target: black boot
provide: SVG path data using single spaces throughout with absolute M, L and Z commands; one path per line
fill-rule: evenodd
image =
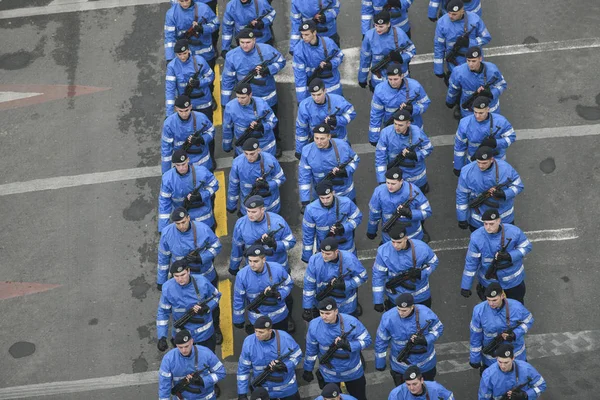
M 291 334 L 295 332 L 296 328 L 295 322 L 290 316 L 288 319 L 288 324 L 287 333 Z
M 462 117 L 461 110 L 461 109 L 460 105 L 456 105 L 453 110 L 453 115 L 455 119 L 460 121 Z
M 357 301 L 357 306 L 353 314 L 356 317 L 360 317 L 363 313 L 363 309 L 360 303 L 358 302 Z
M 223 341 L 223 336 L 220 327 L 215 327 L 215 331 L 214 333 L 215 337 L 216 345 L 221 345 Z
M 215 394 L 217 398 L 219 398 L 221 394 L 221 390 L 219 386 L 217 385 L 219 384 L 215 384 L 214 387 Z

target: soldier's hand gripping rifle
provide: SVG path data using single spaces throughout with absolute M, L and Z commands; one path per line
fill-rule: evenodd
M 255 37 L 259 37 L 262 36 L 262 32 L 259 31 L 264 28 L 260 28 L 256 28 L 256 25 L 253 25 L 250 23 L 241 28 L 240 31 L 244 29 L 251 29 L 256 31 L 258 31 L 253 33 L 255 33 Z M 266 17 L 270 14 L 270 11 L 266 10 L 265 10 L 263 14 L 252 20 L 253 21 L 257 21 L 257 26 Z M 257 33 L 261 33 L 258 36 Z M 264 27 L 264 23 L 263 22 L 263 27 Z
M 261 305 L 268 299 L 277 295 L 277 289 L 285 282 L 285 278 L 280 281 L 270 286 L 266 295 L 264 290 L 251 302 L 245 307 L 246 311 L 256 312 Z
M 402 108 L 400 107 L 398 107 L 384 123 L 384 126 L 382 127 L 386 127 L 392 125 L 394 122 L 394 114 Z M 418 94 L 411 98 L 410 98 L 405 102 L 403 103 L 407 106 L 410 106 L 416 100 L 418 96 Z
M 397 166 L 414 167 L 415 160 L 409 160 L 412 161 L 410 164 L 404 153 L 403 149 L 393 160 L 388 163 L 386 167 L 388 170 Z M 405 148 L 410 152 L 414 152 L 420 146 L 423 141 L 422 137 L 421 139 L 412 145 Z
M 403 203 L 397 207 L 396 211 L 392 215 L 386 222 L 382 227 L 382 231 L 387 233 L 398 220 L 400 217 L 405 216 L 410 212 L 409 206 L 411 202 L 415 199 L 416 195 L 408 199 Z M 406 209 L 409 209 L 408 213 Z
M 281 224 L 279 224 L 278 228 L 273 230 L 269 230 L 266 234 L 266 237 L 262 237 L 258 239 L 254 242 L 254 244 L 263 245 L 267 246 L 274 250 L 276 249 L 276 242 L 275 235 L 285 227 Z
M 211 296 L 203 300 L 198 302 L 188 310 L 187 310 L 185 314 L 176 321 L 173 324 L 176 329 L 184 329 L 185 324 L 189 322 L 193 317 L 194 319 L 193 323 L 197 323 L 201 324 L 204 323 L 204 319 L 200 318 L 195 318 L 199 314 L 194 311 L 195 306 L 199 306 L 200 308 L 199 312 L 207 313 L 206 309 L 210 310 L 207 305 L 207 304 L 215 298 L 215 295 L 211 295 Z M 203 310 L 204 306 L 207 308 Z
M 316 15 L 317 17 L 313 18 L 313 20 L 317 26 L 317 29 L 316 29 L 318 33 L 322 33 L 327 32 L 327 27 L 321 25 L 326 22 L 325 12 L 331 9 L 332 9 L 335 4 L 335 0 L 331 0 L 330 4 L 329 4 L 325 7 L 323 7 L 319 8 L 319 10 Z M 323 22 L 320 21 L 323 19 Z
M 345 169 L 354 159 L 353 157 L 349 157 L 347 161 L 341 163 L 336 167 L 339 171 L 336 173 L 333 172 L 333 169 L 324 177 L 322 181 L 328 180 L 331 181 L 334 186 L 338 186 L 344 184 L 342 179 L 347 173 Z
M 264 61 L 259 64 L 248 73 L 240 82 L 243 83 L 253 84 L 259 86 L 266 86 L 266 82 L 262 80 L 257 80 L 255 79 L 257 75 L 256 68 L 261 66 L 261 70 L 267 68 L 277 57 L 278 59 L 278 54 L 274 54 L 272 58 Z
M 282 383 L 284 378 L 280 376 L 278 377 L 272 377 L 273 372 L 275 372 L 270 363 L 250 384 L 250 390 L 253 391 L 257 388 L 262 386 L 266 381 L 270 381 L 278 383 Z M 273 361 L 277 364 L 281 363 L 290 356 L 293 352 L 293 348 L 288 348 L 288 352 L 279 356 L 279 357 Z
M 508 334 L 509 336 L 513 334 L 514 330 L 521 325 L 524 321 L 517 321 L 515 326 L 509 327 L 504 331 L 500 333 L 489 343 L 483 347 L 482 352 L 487 355 L 494 356 L 494 353 L 498 346 L 508 340 L 503 339 L 503 334 Z
M 392 50 L 379 61 L 374 65 L 370 68 L 370 72 L 375 75 L 379 78 L 381 78 L 381 71 L 386 67 L 388 63 L 392 61 L 393 53 L 396 53 L 400 55 L 403 51 L 412 46 L 412 43 L 409 43 L 404 46 L 400 48 L 398 47 Z
M 475 208 L 480 206 L 486 202 L 486 201 L 492 197 L 494 192 L 499 189 L 503 189 L 509 187 L 512 181 L 508 178 L 507 181 L 498 185 L 496 185 L 482 193 L 468 203 L 468 208 Z
M 509 263 L 505 263 L 505 265 L 501 265 L 499 260 L 495 257 L 494 257 L 488 269 L 485 274 L 485 278 L 489 280 L 492 279 L 497 279 L 497 272 L 498 270 L 507 268 L 513 264 Z M 512 238 L 509 238 L 504 246 L 503 245 L 498 253 L 505 253 L 508 247 L 512 240 Z
M 319 364 L 327 367 L 332 369 L 331 358 L 347 359 L 351 356 L 348 354 L 336 354 L 337 350 L 342 347 L 338 343 L 346 341 L 351 332 L 356 328 L 356 325 L 351 325 L 351 328 L 340 336 L 340 340 L 336 343 L 336 340 L 333 341 L 326 352 L 319 358 Z
M 509 390 L 511 393 L 511 397 L 508 396 L 508 391 L 499 399 L 501 400 L 510 400 L 512 397 L 512 393 L 521 392 L 524 388 L 532 383 L 532 378 L 528 377 L 526 382 L 519 384 L 515 386 Z
M 202 142 L 200 139 L 205 132 L 207 128 L 209 125 L 209 123 L 204 123 L 201 127 L 192 134 L 190 138 L 183 143 L 182 148 L 183 150 L 188 151 L 189 148 L 193 145 L 199 145 L 204 144 L 204 143 L 203 139 Z
M 202 377 L 202 374 L 206 371 L 211 371 L 211 367 L 204 363 L 204 368 L 200 370 L 193 372 L 191 378 L 185 377 L 180 380 L 175 385 L 171 390 L 171 395 L 175 396 L 179 399 L 184 399 L 182 392 L 186 390 L 191 384 L 196 384 L 197 379 Z
M 323 290 L 316 295 L 316 300 L 319 301 L 331 296 L 334 297 L 339 297 L 332 294 L 332 293 L 335 289 L 336 283 L 341 280 L 343 281 L 346 277 L 350 275 L 350 271 L 347 271 L 341 275 L 336 277 L 329 282 L 328 283 Z M 340 297 L 344 297 L 343 295 Z
M 401 286 L 408 290 L 413 291 L 416 289 L 416 285 L 414 284 L 421 276 L 422 271 L 429 267 L 428 263 L 420 267 L 411 268 L 395 276 L 388 281 L 387 281 L 385 285 L 386 289 L 390 290 L 393 294 L 397 294 L 396 287 Z
M 201 197 L 200 192 L 204 187 L 205 183 L 206 182 L 202 181 L 190 192 L 189 197 L 185 196 L 183 205 L 186 210 L 189 210 L 193 208 L 198 208 L 204 206 L 204 203 Z
M 200 21 L 199 20 L 195 26 L 192 22 L 192 26 L 184 33 L 183 38 L 184 38 L 188 40 L 192 39 L 193 37 L 198 38 L 199 36 L 203 31 L 203 27 L 202 25 L 207 22 L 206 18 L 202 17 Z
M 446 56 L 446 61 L 456 66 L 458 65 L 457 58 L 460 54 L 460 49 L 464 47 L 470 47 L 468 46 L 460 46 L 459 43 L 463 42 L 468 39 L 471 34 L 476 27 L 475 25 L 471 25 L 471 29 L 463 33 L 463 35 L 459 36 L 451 49 Z
M 408 339 L 406 345 L 400 352 L 397 357 L 397 362 L 405 363 L 411 353 L 422 353 L 426 352 L 426 348 L 424 351 L 417 351 L 413 348 L 417 345 L 410 339 Z M 429 328 L 433 322 L 433 320 L 427 320 L 425 325 L 422 328 L 418 329 L 414 335 L 419 336 L 424 336 L 425 333 L 428 332 Z
M 486 92 L 490 93 L 491 86 L 495 84 L 500 78 L 495 77 L 483 85 L 483 90 L 479 91 L 475 90 L 471 96 L 464 101 L 461 105 L 464 110 L 472 111 L 474 102 L 477 97 L 481 96 L 492 97 L 488 95 L 482 93 Z
M 342 224 L 347 215 L 348 214 L 344 213 L 340 216 L 342 217 L 337 221 L 335 223 L 332 227 L 336 228 L 334 229 L 335 233 L 330 229 L 326 236 L 327 237 L 331 237 L 342 234 L 341 232 L 338 232 L 340 225 L 343 228 Z M 338 241 L 338 245 L 339 244 L 342 242 Z
M 311 81 L 317 78 L 321 77 L 321 75 L 324 71 L 325 70 L 321 67 L 321 63 L 318 64 L 320 65 L 316 67 L 312 73 L 307 81 L 307 84 L 310 84 Z M 328 63 L 330 63 L 333 58 L 339 53 L 339 49 L 336 49 L 330 53 L 324 60 L 323 62 Z
M 242 146 L 246 140 L 250 138 L 255 130 L 255 129 L 250 126 L 248 126 L 244 132 L 242 134 L 235 142 L 235 146 Z M 266 119 L 270 112 L 270 110 L 265 110 L 264 113 L 254 122 L 261 123 Z
M 268 197 L 271 193 L 269 192 L 262 196 L 260 193 L 263 189 L 269 189 L 268 183 L 266 179 L 269 174 L 271 173 L 274 168 L 274 165 L 271 165 L 270 169 L 259 176 L 253 184 L 251 190 L 248 194 L 244 199 L 242 204 L 246 202 L 249 198 L 255 195 L 260 195 L 263 197 Z

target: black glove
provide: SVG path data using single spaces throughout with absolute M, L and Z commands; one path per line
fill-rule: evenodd
M 327 123 L 331 128 L 335 128 L 337 125 L 337 117 L 334 115 L 327 117 Z
M 304 370 L 302 376 L 303 380 L 304 380 L 309 383 L 313 381 L 314 380 L 314 376 L 312 371 L 308 371 Z
M 200 386 L 204 386 L 204 381 L 202 377 L 200 376 L 196 376 L 191 379 L 191 383 L 194 385 Z
M 188 263 L 201 264 L 203 264 L 203 261 L 200 255 L 187 254 L 184 258 Z
M 209 312 L 210 312 L 210 307 L 208 305 L 204 304 L 202 304 L 199 309 L 197 313 L 197 315 L 201 315 L 206 314 Z
M 296 159 L 300 160 L 301 158 L 301 153 L 299 152 L 295 152 L 294 156 L 295 156 Z
M 469 364 L 473 369 L 477 369 L 480 368 L 481 364 L 482 363 L 475 363 L 469 362 Z
M 367 82 L 360 82 L 359 80 L 358 84 L 362 89 L 363 87 L 363 89 L 367 87 Z
M 294 55 L 294 53 L 291 49 L 288 53 L 292 56 Z
M 318 17 L 318 22 L 322 24 L 326 23 L 327 19 L 326 15 L 323 13 L 319 13 L 318 15 L 319 19 Z
M 517 391 L 512 391 L 511 400 L 524 400 L 528 399 L 528 397 L 527 393 L 521 390 L 515 390 Z
M 397 63 L 401 64 L 403 63 L 403 59 L 400 52 L 394 50 L 390 53 L 390 57 L 391 61 L 397 62 Z
M 412 219 L 412 211 L 410 208 L 406 207 L 401 207 L 399 210 L 400 215 L 403 216 L 404 216 L 409 219 Z
M 313 318 L 313 313 L 311 309 L 304 309 L 302 315 L 302 319 L 306 321 L 306 322 L 310 322 Z
M 374 147 L 376 147 L 378 143 L 379 142 L 369 142 L 371 146 L 372 145 Z
M 385 310 L 384 305 L 382 304 L 375 304 L 374 306 L 374 310 L 379 313 L 383 313 Z
M 301 214 L 304 214 L 306 206 L 310 203 L 308 202 L 302 202 L 301 204 L 301 208 L 300 210 Z
M 453 172 L 456 177 L 459 177 L 461 172 L 461 170 L 459 169 L 453 169 Z
M 272 368 L 273 371 L 276 372 L 286 372 L 288 371 L 287 367 L 283 362 L 279 361 L 277 362 L 276 362 Z
M 257 122 L 253 130 L 256 131 L 260 132 L 264 132 L 264 126 L 262 122 Z
M 435 74 L 435 76 L 441 79 L 445 79 L 446 75 L 445 77 L 445 74 Z
M 224 60 L 226 57 L 226 55 L 229 50 L 222 50 L 221 52 L 221 56 Z
M 267 246 L 273 249 L 274 250 L 276 250 L 277 246 L 277 242 L 275 238 L 268 236 L 266 238 L 261 240 L 262 243 Z
M 496 148 L 497 146 L 497 139 L 494 137 L 487 137 L 481 142 L 480 146 L 485 146 L 493 148 Z
M 245 394 L 240 395 L 238 396 L 238 400 L 248 400 L 248 396 Z
M 157 345 L 158 350 L 162 352 L 166 351 L 168 349 L 168 345 L 166 337 L 163 337 L 159 339 Z
M 414 344 L 417 345 L 427 346 L 427 341 L 424 335 L 416 335 L 415 339 L 413 341 Z
M 245 325 L 243 322 L 241 323 L 235 323 L 233 324 L 235 328 L 240 329 L 244 329 Z
M 415 161 L 419 160 L 418 159 L 417 155 L 415 151 L 408 151 L 406 155 L 405 156 L 406 159 L 410 159 Z
M 377 233 L 371 233 L 367 232 L 366 235 L 370 240 L 374 240 L 377 236 Z
M 330 61 L 326 61 L 324 66 L 323 66 L 322 70 L 327 71 L 333 70 L 332 69 L 333 67 L 331 62 Z
M 469 228 L 469 225 L 467 221 L 458 221 L 458 227 L 461 229 L 465 230 Z
M 448 108 L 453 109 L 455 106 L 455 104 L 452 104 L 447 102 L 445 103 Z
M 342 339 L 337 342 L 337 347 L 340 349 L 347 350 L 345 351 L 351 352 L 351 347 L 350 342 L 346 339 Z
M 506 341 L 511 342 L 515 341 L 516 339 L 516 334 L 513 332 L 511 332 L 507 334 L 507 336 Z
M 470 44 L 469 38 L 462 36 L 460 36 L 456 41 L 456 45 L 459 47 L 469 47 L 469 42 Z
M 276 290 L 274 290 L 270 288 L 266 293 L 267 297 L 279 299 L 281 299 L 281 295 L 279 291 L 275 289 Z
M 230 268 L 229 267 L 228 271 L 230 275 L 235 276 L 236 276 L 239 271 L 240 270 L 234 270 Z
M 303 262 L 308 264 L 309 262 L 309 260 L 302 257 L 301 260 Z
M 333 285 L 334 289 L 338 290 L 345 291 L 346 287 L 345 280 L 343 279 L 336 279 Z
M 496 189 L 494 192 L 493 197 L 499 199 L 506 199 L 506 195 L 503 189 Z
M 227 213 L 228 212 L 232 214 L 236 213 L 237 209 L 238 208 L 235 208 L 231 209 L 227 209 Z
M 233 150 L 231 149 L 226 149 L 228 150 L 224 149 L 224 152 L 229 153 Z
M 338 170 L 335 174 L 336 177 L 340 177 L 343 178 L 348 177 L 348 174 L 345 168 L 340 168 L 342 169 L 338 169 Z
M 198 194 L 191 194 L 190 199 L 189 197 L 190 202 L 195 203 L 200 202 L 202 201 L 202 197 L 200 193 L 196 193 Z
M 345 229 L 343 225 L 340 223 L 336 223 L 334 226 L 335 235 L 342 235 L 345 233 Z
M 436 17 L 437 18 L 433 18 L 429 17 L 429 19 L 430 21 L 435 23 L 436 21 L 437 23 L 438 18 Z
M 253 28 L 258 30 L 262 30 L 265 26 L 264 22 L 261 20 L 257 20 L 256 24 L 253 27 Z
M 391 7 L 399 8 L 403 8 L 402 7 L 400 0 L 387 0 L 387 4 Z
M 386 367 L 385 366 L 381 368 L 377 368 L 376 366 L 376 370 L 379 371 L 385 371 L 386 369 Z
M 468 298 L 472 295 L 472 291 L 467 289 L 461 289 L 461 292 L 460 292 L 463 297 Z
M 189 82 L 190 86 L 194 88 L 198 88 L 200 85 L 200 80 L 196 79 L 190 78 Z
M 496 257 L 498 261 L 512 262 L 512 258 L 509 252 L 498 252 Z
M 409 271 L 409 275 L 410 279 L 420 280 L 422 276 L 422 271 L 416 268 L 411 268 Z
M 485 89 L 480 92 L 479 93 L 480 96 L 484 96 L 489 98 L 492 99 L 493 97 L 493 95 L 490 89 L 488 88 L 483 88 Z
M 203 32 L 204 29 L 202 24 L 198 24 L 194 27 L 194 31 L 198 34 L 200 35 L 204 33 Z
M 205 141 L 202 136 L 203 135 L 199 135 L 197 136 L 192 136 L 190 142 L 191 144 L 196 145 L 205 145 Z
M 260 179 L 255 181 L 255 184 L 258 189 L 268 190 L 269 188 L 269 183 L 266 181 L 262 179 Z
M 405 104 L 404 108 L 402 109 L 406 110 L 412 114 L 414 109 L 414 108 L 413 104 Z
M 159 291 L 162 291 L 162 284 L 157 284 L 157 286 L 156 286 Z
M 270 75 L 270 69 L 269 71 L 268 67 L 265 67 L 260 69 L 261 72 L 260 73 L 261 76 L 266 77 L 269 75 Z

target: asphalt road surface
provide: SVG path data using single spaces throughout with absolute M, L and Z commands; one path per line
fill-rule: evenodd
M 0 233 L 0 305 L 0 398 L 89 399 L 149 399 L 157 396 L 156 374 L 162 355 L 156 349 L 155 313 L 159 295 L 155 285 L 161 123 L 164 117 L 164 63 L 162 32 L 168 1 L 29 1 L 1 0 L 0 9 L 0 209 L 4 227 Z M 483 1 L 483 17 L 492 36 L 488 59 L 498 65 L 509 85 L 501 98 L 502 112 L 516 128 L 517 142 L 508 150 L 508 160 L 521 175 L 526 188 L 516 201 L 516 223 L 536 239 L 526 260 L 527 282 L 526 304 L 536 319 L 528 338 L 529 359 L 549 383 L 544 399 L 590 399 L 599 397 L 600 319 L 596 304 L 600 285 L 598 234 L 600 167 L 597 156 L 600 114 L 600 89 L 596 72 L 600 61 L 600 9 L 595 1 Z M 437 146 L 427 161 L 433 215 L 427 226 L 441 262 L 431 281 L 433 308 L 446 327 L 438 347 L 438 381 L 454 392 L 456 399 L 475 399 L 479 380 L 478 372 L 468 369 L 469 322 L 476 299 L 462 299 L 459 286 L 464 260 L 467 234 L 456 227 L 454 199 L 456 179 L 452 173 L 452 138 L 457 125 L 444 105 L 445 87 L 432 73 L 431 56 L 434 26 L 426 17 L 427 1 L 421 0 L 410 8 L 413 37 L 420 61 L 411 66 L 411 75 L 422 83 L 433 102 L 424 117 L 426 132 Z M 347 55 L 344 64 L 344 95 L 357 108 L 357 118 L 349 127 L 351 141 L 362 157 L 355 179 L 359 206 L 366 217 L 357 232 L 357 248 L 365 266 L 370 271 L 377 242 L 365 238 L 369 199 L 375 185 L 373 151 L 367 142 L 370 93 L 355 84 L 360 36 L 360 1 L 344 1 L 338 22 L 342 45 Z M 296 104 L 289 66 L 278 76 L 279 116 L 285 151 L 293 151 Z M 287 152 L 283 166 L 288 180 L 282 189 L 283 214 L 301 240 L 296 165 Z M 244 334 L 237 331 L 216 354 L 225 357 L 228 373 L 221 398 L 235 399 L 235 367 Z M 388 372 L 375 372 L 372 352 L 367 352 L 368 398 L 385 400 L 393 384 Z M 278 50 L 288 54 L 289 2 L 274 0 L 277 16 L 275 32 Z M 374 336 L 380 316 L 372 311 L 370 280 L 360 291 L 360 301 L 365 310 L 362 320 Z M 217 260 L 223 288 L 228 289 L 227 268 L 231 238 L 223 234 L 223 250 Z M 293 337 L 304 347 L 305 329 L 298 306 L 293 312 L 299 328 Z M 299 262 L 298 247 L 291 257 L 295 278 L 301 278 L 304 265 Z M 303 399 L 317 398 L 318 387 L 301 382 Z M 236 220 L 227 214 L 229 235 Z M 294 296 L 300 304 L 301 288 L 295 288 Z M 227 177 L 227 159 L 219 162 Z M 219 149 L 216 157 L 229 157 Z

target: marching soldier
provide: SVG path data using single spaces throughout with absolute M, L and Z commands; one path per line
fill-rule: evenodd
M 411 365 L 403 374 L 404 383 L 392 390 L 387 400 L 421 400 L 423 399 L 454 400 L 453 393 L 435 381 L 425 381 L 420 369 L 418 366 Z
M 300 28 L 304 22 L 312 21 L 316 24 L 317 32 L 320 37 L 327 37 L 333 40 L 338 47 L 340 46 L 340 38 L 337 32 L 337 18 L 340 8 L 340 4 L 339 0 L 292 0 L 291 5 L 290 19 L 291 23 L 290 46 L 290 54 L 293 54 L 296 44 L 301 39 L 300 32 Z
M 529 362 L 514 359 L 514 349 L 512 345 L 508 344 L 503 344 L 496 350 L 496 362 L 484 371 L 480 383 L 478 396 L 478 400 L 499 399 L 505 396 L 512 400 L 534 400 L 539 398 L 542 393 L 546 391 L 546 383 L 544 379 L 534 367 Z
M 158 223 L 158 231 L 162 232 L 163 228 L 168 225 L 171 212 L 177 207 L 184 206 L 188 211 L 191 217 L 195 221 L 204 223 L 214 231 L 216 230 L 216 222 L 214 218 L 211 199 L 219 188 L 219 183 L 215 176 L 205 167 L 189 164 L 189 157 L 183 149 L 178 149 L 173 153 L 172 160 L 174 167 L 163 174 L 159 198 Z
M 329 126 L 332 137 L 338 138 L 348 142 L 347 133 L 347 125 L 357 116 L 353 105 L 348 102 L 344 97 L 336 94 L 326 92 L 326 88 L 324 82 L 319 78 L 311 80 L 309 89 L 311 98 L 307 98 L 302 101 L 299 106 L 296 123 L 296 158 L 300 160 L 303 148 L 314 140 L 312 133 L 316 126 L 324 124 Z
M 171 399 L 171 396 L 185 396 L 185 399 L 202 400 L 214 400 L 221 394 L 217 382 L 225 378 L 226 374 L 225 367 L 212 351 L 203 346 L 195 344 L 192 335 L 187 329 L 179 331 L 175 336 L 174 341 L 177 348 L 169 351 L 163 358 L 158 372 L 159 384 L 158 395 L 161 400 Z
M 480 368 L 481 372 L 495 362 L 494 355 L 496 349 L 502 344 L 509 342 L 514 346 L 514 355 L 518 360 L 527 361 L 524 338 L 525 334 L 530 330 L 534 320 L 533 316 L 519 301 L 507 298 L 499 283 L 493 281 L 485 290 L 485 301 L 475 306 L 470 326 L 470 353 L 469 364 L 474 368 Z
M 319 198 L 315 200 L 306 207 L 302 224 L 302 238 L 303 242 L 302 261 L 308 263 L 316 243 L 316 247 L 319 248 L 322 241 L 328 237 L 333 237 L 337 240 L 340 250 L 348 251 L 356 255 L 356 249 L 354 243 L 354 236 L 355 230 L 362 221 L 362 213 L 355 203 L 345 197 L 336 195 L 333 189 L 333 185 L 331 181 L 325 180 L 316 185 L 316 191 Z
M 361 3 L 361 30 L 363 37 L 372 27 L 373 16 L 383 10 L 389 11 L 391 19 L 391 25 L 402 29 L 410 39 L 411 37 L 411 29 L 408 14 L 408 9 L 412 4 L 412 0 L 375 0 L 371 1 L 363 0 Z
M 282 400 L 300 400 L 296 378 L 295 369 L 303 357 L 302 351 L 297 343 L 287 332 L 275 328 L 271 318 L 262 315 L 254 322 L 254 333 L 246 337 L 243 343 L 241 354 L 238 361 L 237 382 L 238 400 L 246 400 L 249 386 L 253 393 L 253 398 L 257 389 L 264 389 L 267 393 L 267 397 L 260 397 L 264 399 L 275 398 Z M 268 369 L 272 372 L 261 386 L 253 387 L 251 383 Z M 249 379 L 252 372 L 252 380 Z
M 471 296 L 471 287 L 476 274 L 478 280 L 477 293 L 481 300 L 485 300 L 484 290 L 494 282 L 499 283 L 504 291 L 507 298 L 515 299 L 523 304 L 526 290 L 525 283 L 525 272 L 522 258 L 531 251 L 532 245 L 522 230 L 514 225 L 501 222 L 500 213 L 497 209 L 489 209 L 484 212 L 482 217 L 483 225 L 471 234 L 461 285 L 461 294 L 465 297 Z
M 422 129 L 423 125 L 422 115 L 428 108 L 431 101 L 420 83 L 416 80 L 411 78 L 405 77 L 399 64 L 395 63 L 390 63 L 387 67 L 387 82 L 378 85 L 375 89 L 371 103 L 369 134 L 369 141 L 371 145 L 376 146 L 380 135 L 380 131 L 393 123 L 393 119 L 390 121 L 395 112 L 404 109 L 408 111 L 412 118 L 412 124 Z
M 387 127 L 382 130 L 377 145 L 375 155 L 375 163 L 377 180 L 380 185 L 386 182 L 385 173 L 389 168 L 398 167 L 403 171 L 403 179 L 419 187 L 423 194 L 428 194 L 429 188 L 426 172 L 425 158 L 431 154 L 433 147 L 429 138 L 418 126 L 412 124 L 410 110 L 402 109 L 393 114 L 394 121 L 392 126 Z
M 432 301 L 429 286 L 429 277 L 437 267 L 439 260 L 431 248 L 425 243 L 420 240 L 414 239 L 409 240 L 405 229 L 399 224 L 395 224 L 389 232 L 391 240 L 378 247 L 373 269 L 373 299 L 375 311 L 380 312 L 393 308 L 396 301 L 403 293 L 408 293 L 414 296 L 414 300 L 417 304 L 421 304 L 431 308 Z
M 472 232 L 483 225 L 482 218 L 483 213 L 490 208 L 498 209 L 500 217 L 503 223 L 514 223 L 514 199 L 524 188 L 521 178 L 515 169 L 505 161 L 495 159 L 493 149 L 486 146 L 480 146 L 474 154 L 475 162 L 466 165 L 461 169 L 456 192 L 456 210 L 459 228 L 464 229 L 469 228 Z
M 247 311 L 248 319 L 251 325 L 246 325 L 246 334 L 253 333 L 253 325 L 260 316 L 267 316 L 273 320 L 273 328 L 291 333 L 296 329 L 290 315 L 286 300 L 290 295 L 294 284 L 285 267 L 278 263 L 266 261 L 267 249 L 262 245 L 250 245 L 244 253 L 248 260 L 248 265 L 241 269 L 237 274 L 234 287 L 233 310 L 233 323 L 236 328 L 244 329 L 244 316 Z M 262 295 L 266 296 L 261 301 L 255 300 Z
M 304 277 L 303 300 L 303 319 L 309 322 L 318 315 L 317 306 L 319 299 L 330 297 L 334 299 L 340 312 L 358 317 L 362 314 L 362 308 L 358 302 L 358 288 L 367 281 L 368 277 L 366 270 L 355 255 L 347 251 L 339 250 L 337 240 L 332 237 L 326 237 L 320 244 L 321 252 L 314 255 L 310 258 Z
M 243 143 L 243 154 L 236 157 L 233 162 L 229 176 L 229 181 L 227 201 L 227 211 L 231 213 L 235 213 L 241 196 L 241 200 L 240 215 L 246 215 L 246 210 L 243 204 L 248 198 L 256 194 L 260 195 L 264 200 L 266 211 L 279 213 L 281 205 L 279 191 L 280 186 L 285 182 L 286 178 L 282 169 L 279 163 L 274 156 L 268 153 L 263 153 L 258 140 L 254 138 L 250 138 Z
M 327 383 L 323 388 L 320 396 L 314 400 L 356 400 L 356 398 L 350 395 L 346 394 L 342 394 L 342 393 L 339 387 L 336 383 Z
M 335 300 L 331 297 L 323 299 L 318 305 L 320 317 L 312 320 L 309 324 L 306 340 L 306 354 L 303 367 L 303 379 L 310 384 L 314 379 L 313 371 L 315 362 L 319 357 L 319 368 L 317 372 L 317 378 L 320 388 L 324 388 L 327 383 L 337 383 L 344 382 L 349 394 L 360 400 L 366 400 L 366 380 L 364 374 L 364 364 L 361 358 L 361 351 L 370 346 L 371 342 L 371 336 L 363 324 L 356 318 L 348 314 L 340 313 Z M 330 349 L 336 349 L 328 362 L 320 362 Z
M 436 22 L 438 20 L 438 16 L 444 16 L 447 12 L 447 8 L 448 0 L 430 0 L 428 8 L 428 17 L 432 22 Z M 481 0 L 467 0 L 464 5 L 464 10 L 470 12 L 474 13 L 481 17 L 482 13 L 481 4 Z
M 334 41 L 327 37 L 321 37 L 317 35 L 317 28 L 314 21 L 308 20 L 300 25 L 300 33 L 303 39 L 297 43 L 293 51 L 293 67 L 296 90 L 296 95 L 298 103 L 309 97 L 307 91 L 309 84 L 313 79 L 318 78 L 323 79 L 328 94 L 336 94 L 342 96 L 342 87 L 340 79 L 339 67 L 343 61 L 344 55 L 341 49 L 336 45 Z
M 408 71 L 408 65 L 416 53 L 416 49 L 413 43 L 402 29 L 397 27 L 392 27 L 390 21 L 390 11 L 384 10 L 375 15 L 374 22 L 374 27 L 367 32 L 363 38 L 360 56 L 360 64 L 358 74 L 358 83 L 362 88 L 366 88 L 370 69 L 382 61 L 387 57 L 389 62 L 394 62 L 402 65 L 401 72 L 405 75 Z M 368 83 L 372 93 L 376 86 L 384 80 L 387 74 L 387 63 L 374 73 L 371 74 L 371 78 Z
M 506 150 L 516 139 L 516 135 L 512 126 L 506 118 L 499 114 L 490 112 L 490 99 L 484 96 L 480 96 L 475 99 L 473 109 L 473 114 L 461 119 L 456 134 L 454 148 L 454 174 L 459 177 L 460 171 L 464 165 L 468 164 L 479 146 L 486 146 L 495 150 L 495 158 L 504 161 L 506 158 Z
M 228 2 L 223 17 L 223 21 L 221 51 L 221 56 L 225 58 L 227 52 L 232 48 L 236 48 L 235 44 L 232 46 L 232 42 L 242 29 L 248 28 L 252 29 L 257 42 L 273 45 L 272 27 L 276 16 L 276 11 L 267 0 L 239 0 Z

